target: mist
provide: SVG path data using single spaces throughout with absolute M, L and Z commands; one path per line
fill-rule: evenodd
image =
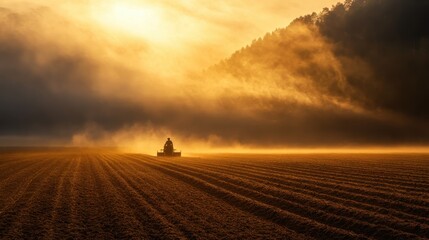
M 429 143 L 428 109 L 425 105 L 428 100 L 428 71 L 424 66 L 428 62 L 429 31 L 426 25 L 428 4 L 400 0 L 388 1 L 362 1 L 354 0 L 322 10 L 322 6 L 331 6 L 335 1 L 307 3 L 276 1 L 252 4 L 242 1 L 212 3 L 191 1 L 184 2 L 160 1 L 154 4 L 144 1 L 130 1 L 125 5 L 119 5 L 114 1 L 64 1 L 54 6 L 52 1 L 38 1 L 31 4 L 0 1 L 0 82 L 0 145 L 17 145 L 118 146 L 151 152 L 161 146 L 166 137 L 171 137 L 184 149 L 345 147 L 370 146 L 425 146 Z M 142 21 L 142 26 L 121 18 L 121 14 L 112 19 L 107 16 L 128 11 Z M 146 10 L 143 17 L 129 6 L 139 6 Z M 298 18 L 288 25 L 294 18 L 312 11 L 320 12 Z

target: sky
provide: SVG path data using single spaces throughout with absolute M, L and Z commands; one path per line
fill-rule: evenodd
M 392 4 L 373 0 L 378 4 L 360 6 L 364 11 L 352 11 L 354 7 L 347 6 L 322 13 L 324 7 L 331 8 L 337 1 L 257 0 L 201 1 L 192 0 L 172 1 L 168 0 L 156 1 L 137 0 L 11 1 L 0 0 L 0 111 L 0 145 L 51 146 L 118 146 L 150 152 L 162 146 L 164 139 L 170 137 L 185 149 L 274 148 L 384 146 L 426 146 L 429 141 L 428 112 L 421 102 L 427 99 L 423 92 L 428 86 L 421 80 L 428 74 L 421 65 L 427 58 L 427 32 L 415 9 L 425 9 L 426 5 L 416 7 L 402 0 L 394 0 Z M 367 34 L 371 24 L 365 17 L 379 21 L 382 13 L 391 15 L 392 21 L 379 23 L 380 29 L 370 29 L 380 34 Z M 300 23 L 287 27 L 294 19 L 315 12 L 323 21 L 312 19 L 313 25 Z M 415 15 L 411 27 L 404 23 L 409 12 Z M 390 32 L 393 23 L 399 30 L 405 25 L 406 32 Z M 397 63 L 397 59 L 406 59 L 412 68 Z M 398 70 L 396 76 L 386 70 L 393 66 Z M 372 49 L 371 54 L 363 54 L 362 49 Z M 380 44 L 387 49 L 379 53 Z M 406 11 L 395 11 L 398 6 Z M 384 55 L 389 61 L 379 60 Z
M 98 33 L 102 32 L 113 41 L 118 40 L 120 45 L 127 45 L 123 37 L 148 47 L 152 54 L 156 54 L 156 61 L 162 61 L 162 65 L 172 61 L 170 68 L 177 66 L 177 62 L 186 62 L 185 66 L 180 65 L 179 71 L 195 70 L 195 62 L 201 68 L 208 67 L 222 59 L 228 57 L 231 53 L 268 32 L 278 28 L 287 26 L 295 17 L 315 11 L 319 12 L 325 7 L 330 7 L 339 0 L 307 1 L 290 0 L 286 1 L 276 0 L 260 2 L 255 0 L 247 1 L 242 0 L 226 1 L 208 1 L 186 0 L 179 1 L 165 0 L 159 1 L 137 0 L 101 0 L 59 1 L 47 0 L 25 1 L 14 1 L 2 0 L 0 3 L 3 8 L 21 12 L 33 11 L 33 14 L 54 14 L 75 24 L 79 24 L 79 27 L 89 28 Z M 54 21 L 50 21 L 52 16 L 45 16 L 46 23 L 45 27 L 55 27 Z M 168 60 L 158 55 L 168 54 Z M 38 8 L 50 9 L 48 13 Z M 201 56 L 197 57 L 202 52 L 206 53 Z M 188 61 L 181 61 L 184 57 Z

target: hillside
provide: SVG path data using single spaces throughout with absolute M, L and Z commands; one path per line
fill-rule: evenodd
M 429 86 L 426 80 L 429 74 L 425 66 L 429 59 L 429 28 L 426 24 L 429 20 L 428 12 L 429 4 L 422 1 L 413 2 L 398 0 L 391 1 L 375 0 L 350 0 L 343 4 L 339 4 L 329 9 L 325 8 L 322 13 L 309 15 L 299 18 L 286 28 L 276 30 L 255 41 L 250 45 L 233 54 L 230 58 L 218 65 L 214 69 L 248 81 L 262 81 L 269 76 L 266 71 L 274 71 L 279 77 L 277 87 L 295 86 L 298 91 L 305 85 L 310 84 L 312 90 L 320 93 L 344 98 L 351 97 L 361 103 L 369 104 L 405 114 L 410 114 L 420 117 L 428 117 L 428 113 L 420 104 L 429 100 L 425 93 Z M 400 98 L 403 102 L 397 103 Z
M 261 120 L 261 137 L 265 131 L 283 133 L 289 137 L 277 136 L 285 142 L 311 144 L 320 141 L 317 137 L 323 135 L 327 142 L 342 142 L 376 144 L 381 142 L 394 143 L 400 139 L 405 142 L 422 143 L 429 135 L 429 129 L 425 126 L 429 116 L 429 112 L 426 104 L 429 100 L 429 85 L 428 81 L 429 73 L 426 66 L 429 61 L 429 33 L 428 20 L 429 4 L 423 1 L 388 0 L 354 0 L 339 4 L 318 14 L 314 13 L 297 19 L 286 28 L 278 29 L 253 42 L 206 72 L 210 76 L 208 81 L 216 81 L 217 86 L 223 89 L 222 102 L 228 102 L 232 110 L 248 113 L 247 115 L 270 119 L 270 123 Z M 259 130 L 259 124 L 254 124 L 256 131 Z

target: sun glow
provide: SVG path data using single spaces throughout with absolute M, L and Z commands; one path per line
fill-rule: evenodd
M 152 6 L 122 1 L 106 3 L 99 5 L 93 8 L 93 15 L 98 23 L 111 30 L 114 30 L 122 33 L 145 38 L 146 40 L 159 42 L 166 39 L 167 28 L 167 24 L 164 17 L 164 13 L 159 9 Z

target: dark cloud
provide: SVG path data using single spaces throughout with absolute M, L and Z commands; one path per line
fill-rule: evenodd
M 0 31 L 0 145 L 19 144 L 19 137 L 32 136 L 28 139 L 55 139 L 61 142 L 70 142 L 75 139 L 101 140 L 125 131 L 144 136 L 149 132 L 169 133 L 182 139 L 204 141 L 216 136 L 214 144 L 226 146 L 236 143 L 244 145 L 269 147 L 290 146 L 344 146 L 367 145 L 424 145 L 429 143 L 428 79 L 429 45 L 428 15 L 429 4 L 422 1 L 390 0 L 356 0 L 340 4 L 319 14 L 308 15 L 298 19 L 287 28 L 276 30 L 236 53 L 231 57 L 201 74 L 191 75 L 180 81 L 161 80 L 154 76 L 145 75 L 145 71 L 118 64 L 123 59 L 133 57 L 133 53 L 117 50 L 126 57 L 107 60 L 99 46 L 109 50 L 115 47 L 95 33 L 70 23 L 46 9 L 18 14 L 6 9 L 0 9 Z M 58 24 L 46 25 L 46 19 L 58 21 L 66 31 L 49 32 L 50 27 L 58 28 Z M 131 78 L 143 78 L 141 86 L 133 87 Z M 75 35 L 55 36 L 73 31 Z M 159 71 L 169 71 L 161 66 Z
M 131 123 L 145 119 L 145 114 L 140 105 L 122 101 L 114 97 L 101 96 L 93 86 L 97 80 L 93 73 L 105 67 L 91 57 L 89 53 L 82 49 L 75 48 L 68 52 L 54 41 L 41 37 L 37 31 L 43 31 L 38 23 L 42 18 L 53 14 L 47 9 L 38 9 L 32 12 L 20 15 L 4 9 L 0 13 L 2 21 L 1 25 L 6 27 L 1 29 L 0 42 L 0 135 L 41 135 L 68 138 L 89 122 L 100 123 L 106 130 L 114 130 L 122 127 L 124 123 Z M 73 28 L 69 23 L 63 22 L 65 28 Z

